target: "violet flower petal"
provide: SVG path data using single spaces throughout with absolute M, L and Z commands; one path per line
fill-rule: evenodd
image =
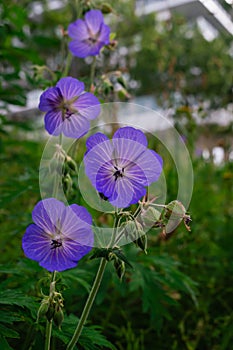
M 147 139 L 144 133 L 141 131 L 132 127 L 127 126 L 127 127 L 120 128 L 115 132 L 113 136 L 113 141 L 114 139 L 118 139 L 120 138 L 132 140 L 136 142 L 140 143 L 146 147 L 147 147 L 148 144 Z
M 96 118 L 100 113 L 100 105 L 99 101 L 96 96 L 95 96 L 91 93 L 85 92 L 87 93 L 82 94 L 73 104 L 73 105 L 78 111 L 81 115 L 86 117 L 88 120 L 92 120 Z
M 91 49 L 92 47 L 84 41 L 76 40 L 74 40 L 70 42 L 68 46 L 69 46 L 69 50 L 71 51 L 73 55 L 78 57 L 80 58 L 84 58 L 88 56 L 90 56 Z
M 69 118 L 64 120 L 63 127 L 62 125 L 62 130 L 65 136 L 74 138 L 78 138 L 77 139 L 81 137 L 87 133 L 90 127 L 90 123 L 86 118 L 81 115 L 77 113 L 75 113 Z
M 88 27 L 88 28 L 92 34 L 96 35 L 100 30 L 101 24 L 102 24 L 104 20 L 102 12 L 99 10 L 89 10 L 85 15 L 85 21 Z
M 84 83 L 77 80 L 77 79 L 70 77 L 63 77 L 65 78 L 61 78 L 57 84 L 56 87 L 60 89 L 61 92 L 64 100 L 69 100 L 77 96 L 81 95 L 81 94 L 84 90 Z
M 83 38 L 81 39 L 84 40 L 88 39 L 90 35 L 88 31 L 88 29 L 86 23 L 81 19 L 79 19 L 74 22 L 70 24 L 69 23 L 68 30 L 68 35 L 73 39 Z
M 45 92 L 44 91 L 40 97 L 40 100 L 38 108 L 42 111 L 45 112 L 49 111 L 55 108 L 60 104 L 62 100 L 62 96 L 59 89 L 56 87 L 49 87 Z
M 49 134 L 56 136 L 60 134 L 62 131 L 63 125 L 62 112 L 59 110 L 52 110 L 48 112 L 47 112 L 44 118 L 45 125 L 45 129 L 47 130 Z

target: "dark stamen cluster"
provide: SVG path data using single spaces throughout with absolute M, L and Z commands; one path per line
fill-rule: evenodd
M 62 246 L 62 240 L 60 239 L 57 240 L 53 239 L 52 238 L 51 249 L 55 249 Z
M 124 169 L 123 167 L 122 170 L 119 169 L 115 166 L 114 165 L 115 170 L 116 170 L 113 175 L 115 178 L 115 182 L 119 177 L 123 177 Z

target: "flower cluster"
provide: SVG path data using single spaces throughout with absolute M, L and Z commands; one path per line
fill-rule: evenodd
M 162 169 L 162 159 L 157 153 L 147 147 L 147 139 L 143 132 L 132 127 L 124 127 L 117 130 L 110 141 L 106 135 L 97 133 L 89 137 L 86 144 L 87 150 L 84 157 L 85 171 L 92 184 L 102 198 L 109 201 L 114 207 L 125 208 L 136 203 L 146 194 L 148 186 L 159 179 Z M 49 271 L 62 271 L 76 266 L 79 260 L 91 250 L 94 244 L 94 238 L 92 228 L 92 219 L 86 208 L 73 204 L 68 206 L 54 198 L 48 198 L 39 202 L 32 211 L 33 224 L 29 225 L 24 236 L 22 245 L 25 255 L 29 258 L 37 261 L 43 267 Z M 67 137 L 78 139 L 87 133 L 90 127 L 90 121 L 96 118 L 100 113 L 100 101 L 91 93 L 85 91 L 84 83 L 72 77 L 67 76 L 60 79 L 54 87 L 50 87 L 41 94 L 39 105 L 39 109 L 45 113 L 45 129 L 53 136 L 63 134 Z M 109 44 L 110 38 L 110 28 L 105 24 L 101 10 L 90 10 L 85 14 L 84 19 L 79 19 L 68 26 L 68 33 L 72 40 L 69 44 L 69 48 L 73 55 L 83 58 L 89 56 L 97 56 L 103 47 Z

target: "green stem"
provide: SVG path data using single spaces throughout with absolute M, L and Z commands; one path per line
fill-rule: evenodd
M 91 66 L 90 79 L 90 90 L 92 86 L 92 85 L 94 82 L 95 75 L 96 61 L 96 56 L 94 56 L 93 59 Z
M 115 240 L 118 229 L 119 223 L 121 219 L 118 214 L 118 212 L 115 208 L 115 214 L 114 218 L 113 231 L 110 243 L 109 242 L 108 248 L 110 248 L 115 244 Z
M 70 68 L 72 60 L 72 56 L 73 57 L 70 51 L 67 56 L 66 63 L 62 76 L 62 77 L 66 77 L 68 75 Z
M 51 337 L 52 331 L 52 319 L 51 321 L 47 321 L 46 326 L 46 331 L 45 346 L 45 350 L 49 350 L 50 348 Z
M 70 342 L 67 347 L 67 350 L 72 350 L 75 346 L 81 334 L 84 325 L 86 321 L 92 306 L 98 290 L 100 286 L 107 263 L 106 259 L 102 258 L 100 263 L 99 268 L 97 273 L 91 290 L 84 308 L 78 324 L 73 336 Z
M 59 184 L 60 178 L 60 174 L 57 173 L 59 172 L 56 172 L 54 178 L 54 182 L 52 196 L 53 198 L 57 198 Z M 59 135 L 58 144 L 62 146 L 62 133 Z
M 45 350 L 50 350 L 51 337 L 52 331 L 52 319 L 51 321 L 47 321 L 46 325 L 45 342 Z M 55 270 L 52 274 L 50 287 L 50 291 L 52 289 L 52 285 L 55 280 L 56 275 L 56 271 Z

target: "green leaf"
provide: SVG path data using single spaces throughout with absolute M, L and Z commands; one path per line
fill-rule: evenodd
M 6 337 L 4 337 L 0 335 L 0 346 L 1 350 L 13 350 L 12 346 L 11 348 L 10 346 L 5 338 Z
M 10 338 L 20 338 L 19 333 L 7 327 L 0 323 L 0 334 L 3 336 Z
M 2 323 L 13 324 L 13 322 L 17 322 L 25 320 L 23 319 L 24 318 L 20 316 L 15 313 L 16 312 L 12 313 L 7 312 L 4 310 L 5 311 L 0 310 L 0 322 Z
M 86 350 L 97 350 L 105 348 L 108 349 L 116 350 L 115 346 L 108 341 L 105 336 L 101 333 L 102 329 L 98 326 L 87 326 L 84 327 L 78 343 Z M 54 335 L 66 344 L 69 342 L 72 335 L 78 323 L 79 319 L 75 315 L 71 314 L 69 317 L 65 317 L 64 321 L 62 325 L 62 330 L 60 331 L 54 329 Z
M 34 306 L 35 302 L 35 299 L 32 297 L 27 296 L 23 293 L 19 291 L 11 290 L 6 290 L 2 292 L 0 292 L 0 304 L 5 305 L 15 305 L 23 307 L 27 307 L 30 310 L 33 304 Z

